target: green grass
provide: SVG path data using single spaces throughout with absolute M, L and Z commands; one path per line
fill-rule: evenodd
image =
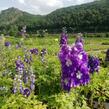
M 50 55 L 54 55 L 54 54 L 58 53 L 59 49 L 59 36 L 50 36 L 52 37 L 48 36 L 50 37 L 40 38 L 29 38 L 24 41 L 24 45 L 25 43 L 26 47 L 31 48 L 39 48 L 37 49 L 47 48 L 48 52 Z M 90 54 L 92 53 L 92 54 L 97 56 L 98 54 L 98 56 L 102 54 L 109 48 L 109 45 L 104 45 L 101 43 L 109 43 L 109 38 L 84 38 L 85 42 L 85 46 L 84 47 L 86 51 Z M 8 39 L 11 40 L 13 43 L 14 45 L 15 43 L 20 41 L 22 39 L 18 38 L 11 38 L 13 39 Z M 70 45 L 74 43 L 75 39 L 72 35 L 72 38 L 70 35 L 69 39 L 69 43 Z
M 24 44 L 28 47 L 30 48 L 34 47 L 41 48 L 46 48 L 50 50 L 57 49 L 55 50 L 59 49 L 59 37 L 55 36 L 57 37 L 53 36 L 49 37 L 51 36 L 43 38 L 36 38 L 38 37 L 34 38 L 28 38 L 24 40 Z M 88 51 L 93 50 L 91 51 L 106 50 L 108 47 L 109 49 L 109 45 L 102 45 L 102 43 L 109 43 L 109 38 L 84 38 L 85 42 L 85 50 Z M 9 39 L 13 44 L 17 44 L 15 43 L 18 42 L 22 39 L 20 38 L 9 38 Z M 73 44 L 75 40 L 75 38 L 71 37 L 69 37 L 69 44 Z M 6 40 L 8 40 L 7 38 Z M 58 38 L 58 42 L 57 40 Z

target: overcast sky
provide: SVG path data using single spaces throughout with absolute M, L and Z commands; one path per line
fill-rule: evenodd
M 21 10 L 23 10 L 33 14 L 47 14 L 59 8 L 65 7 L 68 6 L 76 5 L 85 3 L 95 1 L 93 0 L 0 0 L 0 11 L 6 9 L 10 7 L 15 7 Z

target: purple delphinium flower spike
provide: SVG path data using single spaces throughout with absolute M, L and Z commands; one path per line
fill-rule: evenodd
M 35 87 L 35 74 L 34 76 L 31 64 L 32 59 L 31 54 L 26 48 L 25 51 L 24 61 L 22 61 L 20 56 L 19 55 L 16 61 L 15 60 L 17 75 L 16 73 L 16 77 L 13 79 L 15 80 L 13 89 L 13 93 L 16 93 L 17 91 L 24 95 L 24 96 L 28 97 L 30 95 L 30 91 L 34 91 Z M 29 86 L 29 88 L 24 88 L 25 86 Z
M 26 64 L 31 64 L 32 60 L 32 56 L 28 54 L 25 54 L 24 58 L 24 62 L 28 63 Z
M 15 93 L 13 94 L 17 93 L 17 78 L 15 76 L 13 86 L 12 92 Z
M 23 73 L 24 68 L 24 64 L 23 63 L 20 59 L 19 57 L 15 62 L 16 64 L 16 69 L 18 72 Z
M 24 73 L 23 76 L 23 81 L 26 85 L 28 82 L 29 78 L 27 73 Z
M 80 43 L 84 44 L 84 39 L 83 41 L 82 34 L 80 32 L 76 37 L 75 45 L 76 43 Z
M 89 56 L 88 64 L 89 72 L 93 74 L 94 72 L 98 72 L 99 71 L 100 63 L 99 59 L 95 57 L 91 56 Z
M 33 74 L 31 74 L 30 79 L 31 82 L 34 83 L 35 83 L 35 75 Z
M 38 49 L 36 48 L 32 48 L 34 49 L 30 49 L 30 53 L 33 54 L 38 55 Z
M 69 92 L 72 87 L 76 87 L 81 85 L 85 85 L 89 83 L 90 78 L 88 66 L 87 67 L 88 63 L 88 56 L 86 52 L 84 50 L 83 43 L 79 42 L 77 44 L 76 42 L 74 46 L 70 46 L 66 44 L 63 44 L 61 47 L 61 49 L 59 53 L 59 60 L 60 58 L 62 72 L 61 77 L 61 84 L 63 89 Z
M 24 92 L 23 87 L 20 83 L 20 93 L 23 94 Z
M 42 63 L 46 62 L 45 61 L 45 55 L 47 54 L 47 50 L 44 48 L 43 48 L 40 53 Z
M 22 27 L 21 32 L 20 30 L 20 35 L 24 37 L 26 37 L 26 26 Z
M 12 88 L 14 89 L 12 91 L 14 94 L 17 93 L 17 87 L 16 86 Z
M 41 56 L 42 56 L 46 55 L 47 51 L 44 47 L 41 51 Z
M 68 43 L 68 39 L 67 34 L 63 32 L 61 35 L 60 44 L 60 46 L 65 45 Z
M 30 84 L 30 88 L 31 90 L 35 90 L 35 84 L 31 82 Z
M 30 79 L 30 83 L 31 81 L 30 85 L 30 89 L 33 90 L 35 89 L 35 75 L 33 74 L 31 74 Z

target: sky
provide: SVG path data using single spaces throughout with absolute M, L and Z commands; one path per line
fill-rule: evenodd
M 75 5 L 77 5 L 90 2 L 95 1 L 93 0 L 0 0 L 0 11 L 3 10 L 8 9 L 6 8 L 14 7 L 24 11 L 28 12 L 32 14 L 36 14 L 37 16 L 37 14 L 44 15 L 49 13 L 59 8 L 70 6 Z

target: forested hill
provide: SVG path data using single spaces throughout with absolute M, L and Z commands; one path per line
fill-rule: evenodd
M 24 12 L 16 8 L 13 7 L 2 11 L 1 10 L 0 17 L 0 31 L 3 32 L 1 31 L 6 32 L 8 31 L 9 32 L 13 30 L 14 31 L 15 31 L 21 28 L 22 26 L 27 25 L 29 28 L 34 26 L 34 22 L 35 23 L 39 22 L 39 18 L 41 21 L 41 15 L 33 15 L 26 12 Z
M 45 23 L 50 23 L 46 25 L 48 25 L 55 28 L 59 28 L 63 26 L 63 25 L 69 27 L 71 27 L 72 30 L 77 31 L 90 31 L 88 32 L 93 31 L 93 32 L 96 31 L 109 31 L 109 0 L 104 0 L 100 1 L 96 1 L 91 3 L 75 6 L 73 6 L 65 8 L 59 9 L 46 16 L 48 22 Z
M 24 25 L 27 25 L 28 28 L 27 28 L 29 32 L 35 32 L 39 29 L 48 29 L 48 31 L 55 31 L 55 32 L 59 30 L 64 26 L 66 26 L 70 32 L 71 31 L 78 32 L 76 31 L 83 32 L 90 32 L 109 31 L 109 0 L 100 0 L 102 1 L 97 1 L 81 5 L 73 6 L 72 6 L 65 8 L 58 9 L 55 11 L 45 16 L 36 15 L 32 15 L 28 13 L 24 12 L 21 11 L 15 8 L 10 8 L 1 12 L 0 17 L 0 30 L 2 31 L 9 32 L 11 28 L 11 32 L 13 29 L 14 31 L 20 28 Z

